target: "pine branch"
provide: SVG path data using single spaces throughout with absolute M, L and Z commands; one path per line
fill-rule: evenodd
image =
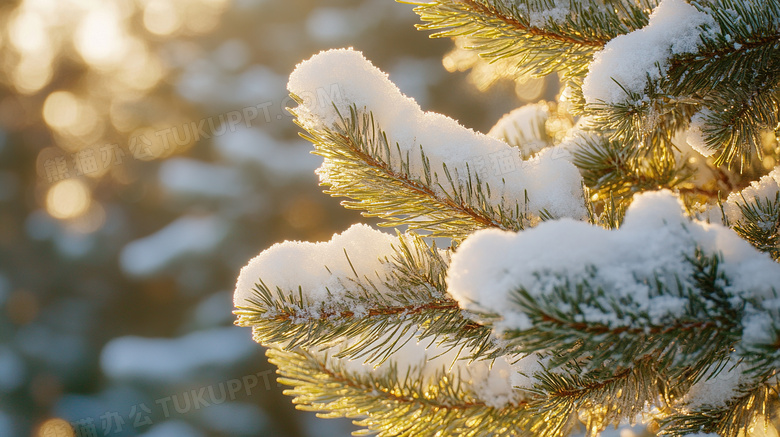
M 268 349 L 269 361 L 278 366 L 281 377 L 279 382 L 294 387 L 284 393 L 295 397 L 294 402 L 299 409 L 320 412 L 319 416 L 328 418 L 345 417 L 356 419 L 355 424 L 366 428 L 352 435 L 365 435 L 374 434 L 381 437 L 400 436 L 430 437 L 443 435 L 476 437 L 488 435 L 519 436 L 529 435 L 519 427 L 527 416 L 527 404 L 510 405 L 500 408 L 488 406 L 462 385 L 459 377 L 440 374 L 428 380 L 414 370 L 403 372 L 392 366 L 388 372 L 363 374 L 348 371 L 336 361 L 320 358 L 303 351 L 283 351 L 276 349 Z
M 720 406 L 705 405 L 689 411 L 678 411 L 661 420 L 661 428 L 659 436 L 680 437 L 696 433 L 716 433 L 722 437 L 737 437 L 743 435 L 757 417 L 762 416 L 767 420 L 771 414 L 770 405 L 777 404 L 779 385 L 775 383 L 761 383 L 757 387 L 750 389 L 743 388 L 742 394 Z
M 627 202 L 616 202 L 614 197 L 610 192 L 608 197 L 600 201 L 594 201 L 589 189 L 585 186 L 585 191 L 587 200 L 588 219 L 589 223 L 595 225 L 599 226 L 605 229 L 614 230 L 619 228 L 624 218 L 627 207 Z
M 773 378 L 776 384 L 779 380 L 780 370 L 780 298 L 776 289 L 773 298 L 762 302 L 751 301 L 750 311 L 743 323 L 743 333 L 742 340 L 735 349 L 737 355 L 742 359 L 746 374 L 750 375 L 759 382 L 771 382 Z
M 616 36 L 644 26 L 647 22 L 648 10 L 631 3 L 619 2 L 622 11 L 579 2 L 570 2 L 570 12 L 563 22 L 547 20 L 540 23 L 533 19 L 532 12 L 542 12 L 553 6 L 541 1 L 525 1 L 509 5 L 501 1 L 471 0 L 440 0 L 430 3 L 408 2 L 416 6 L 415 11 L 426 24 L 417 27 L 423 30 L 437 30 L 431 37 L 453 37 L 468 36 L 473 42 L 472 48 L 488 59 L 514 59 L 518 67 L 518 75 L 532 74 L 540 77 L 559 70 L 570 76 L 583 75 L 593 54 Z
M 780 192 L 777 192 L 774 199 L 764 198 L 754 198 L 749 200 L 742 197 L 743 202 L 737 204 L 741 212 L 741 219 L 732 225 L 732 229 L 759 250 L 770 254 L 774 260 L 780 261 Z
M 511 207 L 493 205 L 489 200 L 491 187 L 480 179 L 479 175 L 469 170 L 465 185 L 452 176 L 446 166 L 442 167 L 443 179 L 431 168 L 422 146 L 420 152 L 424 166 L 422 175 L 413 174 L 410 162 L 410 156 L 401 152 L 400 147 L 389 144 L 386 134 L 377 126 L 371 113 L 361 113 L 353 106 L 348 117 L 342 117 L 339 127 L 318 129 L 308 128 L 304 137 L 315 145 L 315 153 L 323 157 L 326 163 L 317 171 L 329 189 L 325 192 L 331 195 L 352 198 L 341 203 L 347 208 L 362 210 L 364 215 L 384 219 L 383 226 L 405 226 L 430 232 L 431 236 L 460 239 L 480 228 L 491 227 L 508 230 L 521 230 L 529 224 L 530 215 L 517 204 Z
M 657 314 L 653 305 L 635 302 L 631 295 L 618 297 L 593 284 L 604 283 L 598 278 L 599 272 L 592 268 L 590 278 L 573 281 L 567 277 L 555 276 L 546 279 L 552 284 L 550 292 L 540 296 L 533 295 L 523 288 L 516 289 L 514 296 L 518 309 L 529 318 L 529 329 L 507 329 L 502 336 L 507 342 L 507 349 L 514 353 L 526 353 L 542 350 L 551 350 L 557 355 L 549 361 L 552 369 L 569 362 L 587 359 L 586 370 L 591 371 L 605 365 L 632 368 L 638 362 L 652 357 L 657 371 L 672 378 L 684 373 L 698 373 L 707 367 L 713 358 L 726 355 L 740 339 L 742 310 L 734 307 L 734 295 L 723 288 L 728 281 L 719 266 L 719 256 L 709 256 L 698 250 L 696 256 L 687 259 L 693 269 L 691 278 L 677 278 L 670 283 L 662 278 L 640 281 L 652 289 L 651 298 L 679 302 L 674 306 L 686 308 L 679 314 Z M 496 320 L 498 316 L 490 316 L 484 319 L 489 322 Z
M 313 304 L 306 299 L 306 290 L 292 290 L 272 289 L 259 277 L 251 307 L 239 307 L 235 312 L 238 326 L 252 327 L 254 340 L 264 345 L 281 344 L 285 349 L 308 348 L 348 340 L 350 344 L 337 355 L 379 364 L 413 338 L 425 339 L 465 350 L 475 356 L 495 355 L 496 351 L 489 329 L 475 324 L 463 317 L 457 303 L 446 295 L 445 274 L 448 259 L 434 246 L 429 248 L 422 238 L 414 234 L 402 237 L 393 257 L 386 261 L 394 266 L 387 277 L 373 280 L 367 277 L 342 281 L 349 290 L 342 303 L 332 301 L 327 304 Z M 392 292 L 379 293 L 377 281 Z
M 538 397 L 531 402 L 530 409 L 537 414 L 553 417 L 558 419 L 539 423 L 539 427 L 530 429 L 537 435 L 550 437 L 565 434 L 566 428 L 571 416 L 578 415 L 584 423 L 589 436 L 595 436 L 610 425 L 617 425 L 627 419 L 632 421 L 646 409 L 646 405 L 655 403 L 666 394 L 667 383 L 656 370 L 651 359 L 644 358 L 631 368 L 607 367 L 585 373 L 574 363 L 559 371 L 545 371 L 535 375 L 539 381 L 531 391 Z
M 626 95 L 624 101 L 608 103 L 601 102 L 584 105 L 581 109 L 590 115 L 600 128 L 613 131 L 612 139 L 639 141 L 638 147 L 646 150 L 657 146 L 652 137 L 667 136 L 687 127 L 693 114 L 698 110 L 704 114 L 703 139 L 707 147 L 717 152 L 715 165 L 739 163 L 741 169 L 748 165 L 752 154 L 762 157 L 761 135 L 764 131 L 775 128 L 780 122 L 777 109 L 780 105 L 780 32 L 775 23 L 780 10 L 780 2 L 776 0 L 764 0 L 756 2 L 743 2 L 732 0 L 716 0 L 697 7 L 715 19 L 721 31 L 702 34 L 699 50 L 694 53 L 677 54 L 671 57 L 665 67 L 658 66 L 660 79 L 652 79 L 649 72 L 645 88 L 640 92 L 624 89 Z
M 614 103 L 596 103 L 585 105 L 583 111 L 588 114 L 599 128 L 611 132 L 611 139 L 618 141 L 634 143 L 634 147 L 646 151 L 656 148 L 663 142 L 667 142 L 675 132 L 687 126 L 691 117 L 696 111 L 700 101 L 684 95 L 680 96 L 673 94 L 666 89 L 667 84 L 663 81 L 654 81 L 648 78 L 648 83 L 644 93 L 633 92 L 623 88 L 626 94 L 626 100 Z
M 722 31 L 712 35 L 704 35 L 701 49 L 696 53 L 681 55 L 670 61 L 667 78 L 673 95 L 702 95 L 717 89 L 753 83 L 761 70 L 771 70 L 780 55 L 780 29 L 776 29 L 776 17 L 780 15 L 780 2 L 776 0 L 756 0 L 748 2 L 733 0 L 713 0 L 706 3 L 703 8 L 715 21 Z
M 741 169 L 748 166 L 753 152 L 760 158 L 763 157 L 761 134 L 765 131 L 776 127 L 780 122 L 780 115 L 777 110 L 780 106 L 780 59 L 769 76 L 754 86 L 724 89 L 720 94 L 711 93 L 707 95 L 704 101 L 706 108 L 702 130 L 708 148 L 718 151 L 714 165 L 731 164 L 738 160 Z
M 545 371 L 534 375 L 538 382 L 532 391 L 536 396 L 531 402 L 531 411 L 555 417 L 528 429 L 541 436 L 562 435 L 569 418 L 577 413 L 585 422 L 590 434 L 595 435 L 609 425 L 634 418 L 650 404 L 656 405 L 683 398 L 691 383 L 702 378 L 707 378 L 713 362 L 730 358 L 735 348 L 739 351 L 737 357 L 752 365 L 744 373 L 753 375 L 758 384 L 775 384 L 780 356 L 780 325 L 768 330 L 764 322 L 748 328 L 744 310 L 749 307 L 752 315 L 761 310 L 763 302 L 752 299 L 739 304 L 720 265 L 720 256 L 709 256 L 697 249 L 696 256 L 687 258 L 693 269 L 689 278 L 678 278 L 670 284 L 658 278 L 648 286 L 654 287 L 651 299 L 665 296 L 681 300 L 676 306 L 685 308 L 682 314 L 669 314 L 660 317 L 652 307 L 636 305 L 630 294 L 618 298 L 590 284 L 597 283 L 598 271 L 592 270 L 591 278 L 574 283 L 565 277 L 538 277 L 541 282 L 552 284 L 550 291 L 542 295 L 532 295 L 522 288 L 516 291 L 516 304 L 528 318 L 528 329 L 504 331 L 507 350 L 513 353 L 546 350 L 552 354 Z M 756 410 L 755 397 L 744 400 L 740 399 L 727 404 L 736 411 L 705 406 L 700 415 L 709 419 L 717 412 L 719 421 L 704 430 L 725 435 L 731 435 L 762 410 Z M 704 420 L 697 413 L 673 414 L 680 421 L 686 423 Z M 748 329 L 752 330 L 751 336 L 770 339 L 746 344 L 742 331 Z M 701 431 L 691 426 L 674 435 Z M 776 310 L 760 322 L 777 318 Z M 490 316 L 483 320 L 495 323 L 499 316 Z M 776 296 L 766 304 L 773 308 L 777 301 Z M 745 385 L 744 391 L 755 389 Z M 746 419 L 734 415 L 746 415 Z
M 635 193 L 665 189 L 680 189 L 693 174 L 684 159 L 679 165 L 670 147 L 656 147 L 643 154 L 639 153 L 634 145 L 629 142 L 600 137 L 596 139 L 586 139 L 582 145 L 573 151 L 573 162 L 582 172 L 584 183 L 601 199 L 612 198 L 621 202 L 628 201 Z

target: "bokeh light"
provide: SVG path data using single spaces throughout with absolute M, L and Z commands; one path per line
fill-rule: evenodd
M 76 31 L 74 42 L 76 48 L 85 61 L 95 67 L 111 67 L 125 59 L 129 44 L 128 38 L 123 28 L 123 19 L 115 3 L 107 2 L 87 13 L 81 20 Z
M 37 92 L 49 83 L 52 77 L 53 73 L 50 62 L 46 62 L 39 58 L 31 57 L 26 57 L 14 68 L 12 78 L 17 91 L 23 94 L 31 94 Z
M 67 91 L 57 91 L 52 93 L 47 97 L 43 107 L 43 116 L 48 125 L 54 129 L 59 130 L 63 130 L 75 124 L 78 119 L 79 103 L 75 96 L 71 93 Z
M 19 13 L 11 19 L 8 29 L 9 39 L 12 44 L 21 52 L 25 52 L 31 54 L 45 52 L 49 45 L 49 40 L 45 22 L 40 15 L 33 11 L 24 11 Z
M 55 183 L 49 190 L 46 197 L 46 203 L 47 211 L 54 217 L 60 219 L 69 219 L 81 216 L 88 210 L 91 200 L 89 189 L 84 182 L 78 179 L 69 179 Z
M 42 423 L 38 431 L 37 437 L 75 437 L 75 433 L 69 423 L 62 419 L 54 418 Z
M 147 30 L 154 34 L 163 36 L 172 34 L 178 30 L 182 24 L 182 18 L 177 10 L 171 2 L 167 0 L 149 0 L 144 7 L 143 22 Z

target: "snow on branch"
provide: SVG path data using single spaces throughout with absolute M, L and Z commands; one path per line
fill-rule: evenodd
M 310 132 L 343 128 L 344 116 L 355 110 L 359 113 L 370 114 L 376 129 L 380 129 L 386 138 L 388 150 L 398 150 L 392 157 L 384 157 L 395 172 L 401 174 L 405 168 L 418 181 L 429 182 L 436 196 L 447 199 L 457 199 L 465 187 L 472 187 L 476 179 L 486 187 L 486 199 L 489 204 L 509 210 L 517 209 L 550 216 L 582 218 L 585 214 L 580 175 L 575 167 L 565 158 L 567 154 L 555 148 L 545 149 L 530 160 L 523 161 L 518 150 L 499 140 L 463 127 L 454 120 L 441 114 L 424 112 L 414 100 L 406 96 L 378 69 L 357 52 L 350 49 L 324 51 L 298 65 L 290 77 L 287 89 L 303 103 L 294 110 L 301 125 Z M 328 175 L 339 168 L 326 160 L 319 172 L 322 182 L 331 185 L 339 183 L 339 179 Z M 338 88 L 337 98 L 316 98 L 319 90 L 329 90 Z M 499 156 L 502 162 L 495 166 L 490 161 Z M 426 176 L 431 170 L 433 174 L 430 182 Z
M 391 271 L 392 266 L 381 259 L 393 254 L 392 244 L 398 244 L 398 238 L 386 233 L 377 231 L 366 225 L 357 224 L 340 234 L 336 234 L 329 242 L 317 243 L 290 241 L 275 244 L 251 260 L 241 271 L 237 281 L 234 297 L 235 307 L 244 307 L 251 306 L 255 297 L 254 286 L 261 280 L 265 283 L 285 291 L 302 289 L 301 294 L 304 303 L 313 307 L 317 305 L 330 305 L 343 302 L 348 291 L 347 285 L 349 281 L 360 281 L 365 278 L 361 275 L 371 276 L 378 288 L 378 292 L 389 292 L 381 284 L 380 278 Z
M 302 348 L 325 364 L 354 374 L 380 376 L 393 372 L 418 375 L 422 385 L 438 384 L 444 375 L 452 386 L 460 386 L 487 407 L 498 408 L 520 402 L 524 395 L 513 387 L 531 387 L 533 373 L 540 369 L 535 353 L 524 357 L 495 354 L 493 359 L 473 361 L 466 360 L 480 344 L 489 342 L 489 330 L 472 324 L 462 317 L 456 303 L 441 292 L 446 259 L 438 256 L 436 247 L 420 252 L 425 242 L 410 235 L 395 237 L 363 225 L 354 225 L 346 231 L 323 243 L 287 242 L 276 244 L 256 257 L 240 272 L 234 299 L 240 325 L 254 327 L 255 339 L 268 346 L 286 350 Z M 452 338 L 437 338 L 448 333 Z
M 590 104 L 603 103 L 612 104 L 627 100 L 630 93 L 643 94 L 648 78 L 657 80 L 664 75 L 671 56 L 695 52 L 701 43 L 702 34 L 719 28 L 713 18 L 682 0 L 662 0 L 654 10 L 647 26 L 627 34 L 616 37 L 606 44 L 604 48 L 595 54 L 583 83 L 582 88 L 586 102 Z
M 749 186 L 740 191 L 731 193 L 722 205 L 712 207 L 708 214 L 711 221 L 716 221 L 721 215 L 724 222 L 729 225 L 744 239 L 760 250 L 768 253 L 776 260 L 780 260 L 780 167 L 776 167 L 773 171 L 756 181 L 751 182 Z
M 742 239 L 729 228 L 686 218 L 681 201 L 666 190 L 636 195 L 620 228 L 612 231 L 568 219 L 545 222 L 534 228 L 516 233 L 494 230 L 480 230 L 464 241 L 453 256 L 447 275 L 448 291 L 475 320 L 491 325 L 497 334 L 507 341 L 506 351 L 518 353 L 546 350 L 552 355 L 533 390 L 547 399 L 544 410 L 563 405 L 568 409 L 581 408 L 578 396 L 559 396 L 578 387 L 589 387 L 586 398 L 600 403 L 604 394 L 621 401 L 604 413 L 609 422 L 631 417 L 660 394 L 653 390 L 664 385 L 679 392 L 678 407 L 684 407 L 668 425 L 672 435 L 702 418 L 723 416 L 722 425 L 733 424 L 728 411 L 736 411 L 746 420 L 753 418 L 748 402 L 777 383 L 777 367 L 780 362 L 780 327 L 776 322 L 780 305 L 780 265 Z M 635 387 L 647 387 L 645 400 L 635 404 L 617 394 L 625 385 Z M 652 382 L 659 375 L 663 375 L 659 386 Z M 706 426 L 716 426 L 717 419 Z
M 505 141 L 509 145 L 519 148 L 524 158 L 532 156 L 545 148 L 553 145 L 553 139 L 548 136 L 545 128 L 545 124 L 551 116 L 549 105 L 542 103 L 535 104 L 528 104 L 515 109 L 503 116 L 489 131 L 488 135 Z
M 253 328 L 255 340 L 264 344 L 281 344 L 287 349 L 298 347 L 318 347 L 349 339 L 350 346 L 339 349 L 339 357 L 361 358 L 373 363 L 384 361 L 405 344 L 413 332 L 419 338 L 462 349 L 467 356 L 498 356 L 499 352 L 488 328 L 478 325 L 463 317 L 456 302 L 445 294 L 444 276 L 449 258 L 448 253 L 426 244 L 420 236 L 410 233 L 395 237 L 363 225 L 355 225 L 325 243 L 287 242 L 274 245 L 253 259 L 242 270 L 237 283 L 234 298 L 238 325 Z
M 749 202 L 768 199 L 773 201 L 780 191 L 780 167 L 776 167 L 772 172 L 762 177 L 757 181 L 753 181 L 749 186 L 739 192 L 731 193 L 723 205 L 723 209 L 727 219 L 731 224 L 743 219 L 743 211 L 740 205 L 744 205 Z M 775 223 L 767 223 L 767 227 Z
M 672 331 L 678 330 L 680 341 L 696 341 L 688 335 L 694 325 L 697 338 L 706 335 L 719 342 L 732 345 L 738 340 L 742 329 L 756 337 L 755 330 L 760 328 L 755 314 L 771 310 L 777 303 L 777 293 L 780 288 L 780 266 L 765 254 L 757 251 L 730 229 L 686 218 L 679 200 L 669 191 L 638 194 L 627 211 L 623 225 L 616 232 L 567 219 L 542 223 L 535 228 L 517 233 L 488 230 L 479 231 L 465 241 L 454 255 L 447 276 L 448 291 L 465 310 L 492 316 L 495 331 L 519 336 L 525 333 L 530 340 L 557 339 L 567 348 L 578 347 L 583 341 L 602 350 L 592 353 L 604 360 L 625 348 L 623 357 L 636 357 L 659 352 L 675 355 L 675 351 L 664 350 Z M 597 346 L 610 335 L 616 340 L 605 346 Z M 688 361 L 696 363 L 700 354 L 692 351 Z M 697 342 L 695 350 L 709 349 Z

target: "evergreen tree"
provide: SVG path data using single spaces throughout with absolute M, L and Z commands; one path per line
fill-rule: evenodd
M 237 324 L 252 328 L 254 339 L 265 347 L 299 408 L 320 412 L 323 417 L 350 417 L 369 434 L 384 436 L 557 436 L 583 431 L 593 436 L 613 425 L 644 423 L 648 432 L 672 436 L 712 433 L 723 436 L 770 433 L 777 418 L 780 357 L 780 168 L 777 164 L 780 90 L 780 3 L 776 0 L 609 0 L 437 0 L 413 5 L 433 37 L 455 37 L 459 47 L 495 64 L 496 75 L 522 79 L 558 74 L 562 86 L 559 101 L 535 103 L 507 114 L 487 136 L 473 131 L 442 115 L 424 112 L 357 51 L 325 51 L 298 65 L 287 85 L 298 106 L 292 110 L 323 163 L 317 172 L 329 195 L 347 198 L 341 203 L 398 230 L 393 235 L 358 224 L 322 243 L 284 242 L 265 250 L 241 271 L 235 293 Z

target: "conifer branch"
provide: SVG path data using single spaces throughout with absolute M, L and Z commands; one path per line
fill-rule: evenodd
M 347 208 L 362 210 L 364 215 L 384 219 L 383 226 L 405 226 L 430 232 L 431 236 L 461 239 L 475 230 L 487 227 L 519 231 L 529 225 L 530 215 L 519 206 L 493 205 L 489 200 L 490 186 L 482 181 L 479 175 L 469 170 L 465 184 L 454 178 L 445 165 L 442 169 L 443 179 L 431 168 L 422 145 L 420 149 L 420 157 L 424 167 L 421 175 L 413 173 L 409 155 L 389 143 L 387 136 L 376 124 L 371 113 L 361 113 L 353 106 L 348 117 L 342 117 L 338 127 L 316 129 L 303 127 L 309 132 L 302 137 L 314 143 L 316 154 L 322 156 L 326 162 L 318 171 L 329 189 L 325 192 L 331 195 L 352 198 L 341 203 Z
M 748 165 L 753 154 L 760 158 L 763 157 L 762 133 L 777 126 L 780 122 L 780 65 L 780 59 L 774 71 L 760 83 L 748 88 L 731 88 L 722 90 L 720 94 L 710 93 L 703 100 L 706 108 L 702 130 L 708 148 L 718 151 L 714 165 L 731 164 L 738 161 L 741 170 Z
M 436 125 L 448 141 L 437 141 L 426 129 L 434 119 L 404 98 L 411 129 L 379 125 L 384 105 L 401 102 L 401 93 L 362 56 L 346 49 L 322 53 L 295 69 L 289 87 L 300 107 L 291 110 L 324 163 L 317 171 L 328 195 L 344 197 L 343 206 L 383 220 L 382 226 L 405 226 L 426 236 L 452 239 L 451 251 L 441 251 L 411 231 L 394 239 L 370 229 L 349 244 L 376 232 L 383 252 L 362 267 L 347 256 L 309 281 L 292 282 L 270 273 L 271 261 L 241 278 L 237 324 L 252 327 L 255 340 L 269 347 L 268 354 L 299 407 L 329 417 L 351 417 L 364 429 L 356 435 L 403 436 L 511 436 L 560 437 L 572 431 L 579 418 L 593 437 L 609 426 L 632 421 L 655 406 L 663 435 L 677 436 L 714 431 L 722 437 L 742 437 L 760 416 L 767 418 L 778 403 L 780 354 L 780 303 L 777 264 L 735 237 L 734 233 L 780 262 L 780 194 L 775 194 L 776 173 L 753 188 L 769 197 L 728 198 L 729 228 L 688 220 L 683 210 L 701 210 L 695 202 L 714 197 L 718 182 L 694 179 L 694 168 L 671 141 L 683 131 L 692 147 L 707 157 L 712 150 L 716 166 L 738 164 L 747 179 L 767 146 L 766 131 L 780 129 L 780 0 L 709 0 L 704 2 L 639 0 L 578 1 L 540 0 L 411 0 L 431 37 L 450 37 L 469 42 L 468 50 L 507 69 L 504 76 L 541 76 L 559 72 L 567 89 L 565 110 L 584 116 L 580 126 L 591 134 L 583 144 L 558 145 L 572 152 L 575 170 L 569 161 L 543 161 L 545 150 L 528 173 L 490 174 L 476 167 L 492 151 L 520 159 L 506 144 L 470 132 L 450 120 Z M 378 90 L 359 105 L 333 101 L 334 109 L 307 107 L 295 96 L 335 82 L 350 94 Z M 530 227 L 555 215 L 583 218 L 578 190 L 581 176 L 588 221 L 624 234 L 619 236 L 569 219 Z M 312 249 L 281 245 L 292 258 L 332 259 L 334 245 Z M 645 43 L 658 44 L 647 58 L 625 66 L 623 55 Z M 550 202 L 531 203 L 534 193 L 553 181 Z M 431 360 L 456 357 L 432 375 Z M 351 72 L 367 69 L 358 86 L 350 87 Z M 489 227 L 522 233 L 475 232 Z M 744 181 L 724 177 L 730 190 Z M 626 83 L 602 83 L 612 75 Z M 636 246 L 658 236 L 646 249 Z M 665 188 L 678 193 L 649 193 Z
M 531 428 L 537 435 L 550 437 L 565 434 L 567 424 L 571 421 L 570 417 L 576 414 L 583 418 L 588 435 L 595 436 L 610 425 L 617 425 L 627 419 L 632 420 L 643 411 L 648 403 L 654 403 L 664 396 L 667 385 L 648 357 L 638 361 L 634 367 L 616 369 L 604 367 L 595 371 L 584 373 L 575 362 L 570 363 L 565 369 L 553 372 L 548 370 L 535 375 L 538 382 L 530 392 L 536 395 L 530 406 L 532 412 L 558 418 L 538 424 L 536 428 Z
M 629 200 L 635 193 L 663 189 L 675 190 L 683 188 L 687 180 L 693 175 L 685 160 L 679 163 L 669 147 L 659 147 L 649 150 L 644 154 L 638 152 L 634 144 L 618 140 L 611 140 L 603 136 L 597 139 L 588 139 L 579 147 L 573 151 L 573 162 L 581 171 L 584 182 L 592 192 L 598 194 L 600 199 L 609 199 L 623 201 Z
M 742 198 L 743 202 L 737 203 L 743 217 L 731 226 L 733 230 L 759 250 L 770 254 L 774 260 L 780 261 L 780 192 L 778 192 L 774 199 L 766 198 L 754 198 L 750 200 Z
M 661 420 L 660 436 L 681 437 L 696 433 L 715 433 L 722 437 L 737 437 L 743 434 L 751 425 L 756 418 L 763 416 L 764 420 L 768 420 L 772 413 L 770 406 L 777 405 L 779 385 L 776 380 L 774 383 L 761 383 L 753 388 L 742 387 L 740 395 L 718 406 L 706 405 L 690 410 L 677 411 Z
M 588 212 L 588 220 L 590 224 L 599 226 L 605 229 L 614 230 L 618 229 L 623 221 L 628 204 L 628 202 L 622 201 L 616 202 L 612 193 L 608 193 L 608 197 L 601 198 L 594 201 L 589 189 L 586 185 L 585 190 L 587 200 L 586 205 Z
M 523 32 L 533 36 L 575 45 L 591 46 L 600 48 L 608 42 L 609 38 L 598 36 L 589 38 L 581 34 L 572 35 L 560 33 L 556 33 L 541 27 L 531 25 L 528 19 L 519 13 L 519 9 L 511 10 L 499 2 L 491 5 L 489 2 L 476 0 L 463 0 L 463 2 L 468 8 L 468 10 L 497 20 L 514 29 L 518 32 Z
M 660 79 L 652 80 L 649 76 L 643 92 L 630 91 L 623 88 L 627 95 L 621 102 L 587 104 L 581 109 L 593 117 L 593 121 L 603 128 L 613 131 L 613 139 L 636 141 L 639 148 L 647 150 L 658 146 L 653 137 L 671 134 L 687 127 L 692 115 L 697 111 L 704 111 L 703 139 L 708 148 L 717 152 L 715 165 L 739 163 L 741 170 L 748 164 L 752 155 L 762 156 L 761 132 L 776 128 L 780 120 L 777 109 L 780 105 L 780 32 L 775 23 L 780 10 L 780 2 L 776 0 L 762 0 L 754 3 L 731 0 L 717 0 L 699 7 L 714 18 L 720 32 L 702 34 L 699 51 L 675 55 L 670 58 L 666 67 L 660 70 Z
M 596 103 L 585 105 L 584 112 L 590 115 L 599 128 L 611 132 L 611 139 L 631 143 L 635 149 L 646 151 L 659 147 L 664 142 L 669 142 L 671 134 L 687 126 L 691 117 L 696 111 L 701 101 L 687 96 L 678 97 L 664 89 L 665 83 L 661 81 L 649 81 L 644 94 L 625 90 L 627 98 L 622 101 L 614 103 Z
M 401 240 L 392 259 L 385 261 L 394 265 L 387 277 L 375 279 L 364 277 L 341 282 L 350 290 L 344 297 L 345 302 L 330 302 L 326 304 L 312 304 L 306 297 L 306 290 L 292 290 L 272 289 L 259 278 L 254 290 L 251 307 L 239 307 L 234 313 L 238 316 L 236 325 L 252 328 L 255 341 L 264 345 L 279 344 L 288 350 L 299 347 L 309 348 L 349 339 L 349 345 L 343 348 L 337 356 L 364 360 L 374 363 L 381 363 L 412 339 L 427 339 L 453 348 L 457 347 L 474 356 L 495 356 L 497 352 L 489 329 L 476 324 L 463 317 L 457 303 L 447 295 L 444 281 L 447 260 L 434 246 L 430 247 L 417 235 L 409 234 Z M 377 281 L 393 292 L 380 294 Z
M 542 23 L 532 22 L 531 11 L 541 12 L 552 7 L 544 2 L 528 1 L 508 5 L 501 1 L 469 0 L 441 0 L 430 3 L 408 2 L 416 6 L 415 10 L 426 23 L 417 27 L 423 30 L 437 30 L 431 37 L 469 37 L 473 44 L 470 48 L 489 59 L 511 58 L 516 60 L 518 76 L 529 74 L 543 76 L 560 70 L 568 76 L 583 75 L 593 54 L 616 36 L 644 26 L 647 22 L 647 10 L 631 3 L 619 2 L 624 13 L 620 14 L 618 9 L 600 8 L 575 2 L 570 3 L 571 12 L 563 22 L 548 20 Z
M 704 35 L 701 49 L 695 53 L 679 55 L 670 61 L 667 78 L 673 95 L 702 95 L 719 88 L 754 83 L 757 73 L 777 68 L 777 60 L 780 55 L 780 29 L 776 29 L 775 20 L 780 14 L 780 3 L 776 0 L 761 0 L 746 2 L 735 0 L 712 0 L 702 7 L 714 19 L 721 31 L 713 35 Z
M 319 412 L 321 417 L 346 417 L 356 419 L 354 424 L 366 428 L 352 435 L 376 435 L 382 437 L 399 436 L 432 437 L 441 435 L 472 437 L 488 435 L 517 436 L 531 436 L 520 427 L 527 415 L 527 404 L 523 402 L 499 408 L 489 406 L 465 389 L 457 376 L 436 375 L 428 381 L 414 370 L 402 372 L 392 366 L 388 372 L 363 374 L 348 371 L 333 360 L 323 359 L 302 351 L 283 351 L 270 348 L 267 353 L 271 362 L 279 367 L 280 383 L 294 387 L 284 393 L 295 397 L 294 402 L 299 409 Z
M 521 286 L 513 295 L 519 311 L 529 318 L 529 329 L 506 329 L 502 335 L 511 353 L 528 353 L 547 349 L 555 353 L 549 365 L 552 369 L 567 363 L 587 359 L 586 370 L 590 371 L 605 365 L 632 368 L 639 362 L 652 357 L 657 371 L 673 378 L 684 373 L 699 373 L 705 369 L 714 357 L 725 357 L 740 339 L 742 309 L 735 305 L 735 296 L 723 287 L 728 282 L 719 266 L 719 257 L 696 250 L 696 255 L 687 259 L 693 269 L 691 278 L 677 278 L 671 283 L 661 278 L 643 280 L 652 290 L 652 298 L 677 300 L 684 310 L 677 314 L 654 314 L 651 307 L 640 305 L 630 295 L 617 297 L 592 283 L 600 284 L 598 271 L 591 269 L 590 278 L 576 280 L 557 276 L 549 279 L 553 285 L 549 293 L 534 296 Z M 499 318 L 493 314 L 482 319 L 488 323 L 495 323 Z

